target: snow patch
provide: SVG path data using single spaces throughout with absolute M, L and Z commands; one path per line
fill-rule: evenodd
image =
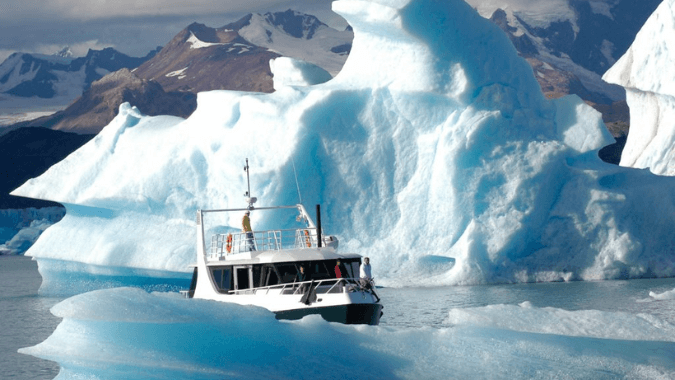
M 190 49 L 197 49 L 220 45 L 225 45 L 225 43 L 213 43 L 205 42 L 200 40 L 195 36 L 193 32 L 190 32 L 190 37 L 185 41 L 191 44 Z
M 253 14 L 249 24 L 240 30 L 239 34 L 248 41 L 258 46 L 273 49 L 281 55 L 290 57 L 294 57 L 319 66 L 334 76 L 339 73 L 347 57 L 331 51 L 332 48 L 350 44 L 354 34 L 350 31 L 341 31 L 328 27 L 318 28 L 311 39 L 297 38 L 290 35 L 281 29 L 270 25 L 262 14 Z
M 182 79 L 186 77 L 185 72 L 188 68 L 189 67 L 185 67 L 185 68 L 168 73 L 164 76 L 169 77 L 178 77 L 178 79 Z

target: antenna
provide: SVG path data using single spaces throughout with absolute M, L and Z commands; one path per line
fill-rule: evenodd
M 294 173 L 296 185 L 297 190 L 299 199 L 299 203 L 302 204 L 302 200 L 299 187 L 298 181 L 297 174 L 295 166 L 294 160 L 291 156 L 292 160 L 292 161 Z
M 250 186 L 249 169 L 248 158 L 246 158 L 246 164 L 244 168 L 246 172 L 246 176 L 247 180 L 248 190 L 244 195 L 246 200 L 248 204 L 248 209 L 253 209 L 253 203 L 257 202 L 257 197 L 251 197 L 250 194 Z

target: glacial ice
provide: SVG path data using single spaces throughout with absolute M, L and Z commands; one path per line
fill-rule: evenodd
M 650 292 L 649 294 L 650 298 L 648 300 L 652 301 L 675 300 L 675 289 L 672 290 L 660 293 Z
M 328 72 L 320 67 L 304 61 L 288 57 L 280 57 L 275 59 L 270 60 L 270 68 L 273 75 L 274 89 L 279 90 L 284 86 L 307 86 L 319 84 L 329 81 L 332 77 Z
M 532 306 L 530 302 L 525 302 L 519 305 L 490 305 L 483 307 L 452 309 L 446 322 L 453 325 L 489 327 L 523 332 L 600 338 L 633 341 L 652 341 L 675 342 L 675 325 L 649 314 L 635 314 L 623 312 L 609 312 L 594 310 L 583 310 L 571 311 L 549 307 L 541 308 Z
M 570 312 L 560 309 L 502 305 L 450 311 L 449 318 L 453 324 L 432 328 L 359 326 L 330 323 L 315 315 L 296 321 L 279 321 L 266 309 L 211 301 L 181 298 L 177 293 L 150 293 L 134 288 L 115 288 L 95 291 L 71 297 L 54 306 L 51 312 L 64 320 L 46 341 L 19 352 L 59 362 L 61 369 L 56 379 L 221 379 L 225 378 L 274 379 L 469 379 L 478 378 L 501 379 L 609 379 L 624 378 L 639 379 L 672 378 L 675 374 L 673 326 L 653 316 L 648 323 L 638 317 L 620 313 L 584 311 Z M 645 326 L 666 326 L 659 337 L 655 328 L 645 331 Z M 536 325 L 522 327 L 534 319 Z
M 61 220 L 65 214 L 65 210 L 60 207 L 47 207 L 38 209 L 33 208 L 23 209 L 10 209 L 0 210 L 0 244 L 0 255 L 7 254 L 24 254 L 27 249 L 36 241 L 42 232 L 55 223 Z
M 616 279 L 675 275 L 671 226 L 675 221 L 674 179 L 656 176 L 646 171 L 609 165 L 598 160 L 597 150 L 613 141 L 597 113 L 575 96 L 554 100 L 545 100 L 528 64 L 516 52 L 505 35 L 462 0 L 435 1 L 429 0 L 368 1 L 341 0 L 332 5 L 354 28 L 353 49 L 342 71 L 329 82 L 310 86 L 283 86 L 271 94 L 213 91 L 198 94 L 198 109 L 187 119 L 165 116 L 150 117 L 128 104 L 121 104 L 119 114 L 98 136 L 39 177 L 28 181 L 12 194 L 57 201 L 66 206 L 67 217 L 44 233 L 27 254 L 38 258 L 100 266 L 186 273 L 195 259 L 195 211 L 199 209 L 243 207 L 246 181 L 242 167 L 246 158 L 250 160 L 252 193 L 259 198 L 258 207 L 298 202 L 293 165 L 297 170 L 304 205 L 321 204 L 324 230 L 341 238 L 341 250 L 371 256 L 377 284 L 389 286 Z M 254 230 L 280 227 L 254 211 L 251 216 Z M 235 229 L 240 223 L 238 214 L 224 222 Z
M 631 47 L 603 77 L 605 81 L 625 87 L 627 100 L 630 110 L 630 121 L 631 127 L 621 159 L 620 165 L 628 167 L 647 168 L 655 174 L 675 176 L 675 153 L 672 149 L 675 139 L 675 74 L 672 69 L 675 58 L 675 0 L 664 0 L 650 17 L 637 35 Z

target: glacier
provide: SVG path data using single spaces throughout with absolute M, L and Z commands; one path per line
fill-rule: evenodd
M 197 110 L 187 119 L 165 116 L 151 117 L 129 104 L 121 104 L 118 116 L 94 139 L 37 178 L 28 181 L 11 194 L 56 201 L 66 206 L 67 216 L 44 232 L 27 253 L 37 259 L 46 283 L 57 283 L 62 265 L 83 272 L 139 270 L 165 272 L 187 277 L 188 266 L 195 261 L 195 210 L 243 207 L 246 180 L 242 167 L 247 157 L 251 165 L 251 190 L 261 206 L 298 203 L 294 165 L 305 205 L 321 204 L 325 232 L 339 236 L 341 249 L 370 256 L 378 284 L 390 287 L 614 279 L 675 276 L 674 244 L 669 226 L 675 222 L 674 178 L 656 176 L 648 171 L 605 164 L 597 157 L 597 150 L 613 142 L 598 113 L 574 96 L 553 100 L 545 99 L 528 64 L 520 58 L 506 36 L 462 0 L 339 0 L 332 7 L 354 27 L 353 48 L 341 72 L 327 82 L 305 86 L 279 81 L 273 94 L 215 91 L 199 93 Z M 254 229 L 280 228 L 254 211 L 251 216 Z M 277 76 L 289 78 L 298 73 L 282 74 L 286 67 L 302 71 L 302 65 L 277 65 Z M 241 223 L 236 215 L 222 223 L 235 229 Z
M 41 233 L 49 227 L 62 219 L 65 214 L 65 209 L 58 207 L 44 207 L 46 208 L 8 209 L 0 210 L 0 243 L 0 255 L 13 254 L 11 255 L 23 254 L 38 238 Z
M 672 69 L 675 58 L 675 0 L 664 0 L 650 17 L 640 31 L 629 49 L 603 77 L 605 81 L 625 87 L 627 100 L 630 110 L 630 122 L 631 128 L 620 162 L 621 166 L 640 168 L 647 168 L 655 174 L 671 176 L 675 175 L 675 154 L 671 148 L 675 140 L 675 76 Z

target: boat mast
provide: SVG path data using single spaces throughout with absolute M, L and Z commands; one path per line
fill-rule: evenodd
M 246 198 L 246 200 L 248 204 L 248 208 L 249 210 L 254 208 L 253 205 L 257 200 L 257 198 L 255 197 L 251 197 L 250 192 L 250 186 L 249 169 L 248 158 L 246 158 L 246 164 L 244 168 L 246 172 L 248 191 L 244 194 Z

